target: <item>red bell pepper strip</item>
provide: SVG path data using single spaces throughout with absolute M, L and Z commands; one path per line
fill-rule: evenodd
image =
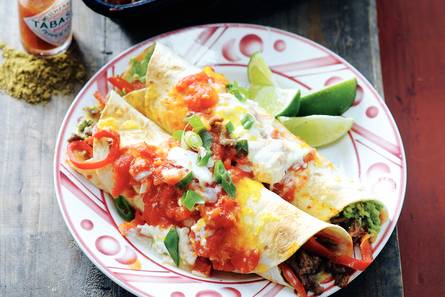
M 359 260 L 349 256 L 343 255 L 336 255 L 321 244 L 314 238 L 310 238 L 304 245 L 304 248 L 316 254 L 327 258 L 334 263 L 349 267 L 357 270 L 361 271 L 365 270 L 367 266 L 372 262 L 370 261 Z
M 294 288 L 297 293 L 299 297 L 307 297 L 307 294 L 305 289 L 302 283 L 301 282 L 292 270 L 287 264 L 282 263 L 279 266 L 286 281 Z
M 100 107 L 103 108 L 106 104 L 106 100 L 102 94 L 98 91 L 95 91 L 94 96 L 99 103 Z
M 368 234 L 364 236 L 363 236 L 361 240 L 360 247 L 361 255 L 363 260 L 365 261 L 372 262 L 373 259 L 372 250 L 370 239 L 370 235 Z
M 142 82 L 138 80 L 136 80 L 131 83 L 135 91 L 136 90 L 143 89 L 145 86 L 146 85 Z
M 362 271 L 363 271 L 368 267 L 371 262 L 369 261 L 359 260 L 349 256 L 343 255 L 337 255 L 339 256 L 335 256 L 330 260 L 334 263 L 349 267 L 355 270 Z
M 92 145 L 91 147 L 86 141 L 82 140 L 77 140 L 79 141 L 74 141 L 69 143 L 68 148 L 68 156 L 72 164 L 73 163 L 77 168 L 76 164 L 78 164 L 77 158 L 75 157 L 74 152 L 78 152 L 85 151 L 87 155 L 87 159 L 91 158 L 93 153 Z
M 145 85 L 140 82 L 137 82 L 133 84 L 127 81 L 121 77 L 119 76 L 116 76 L 108 78 L 109 82 L 115 87 L 126 94 L 132 91 L 143 88 L 144 86 Z
M 120 141 L 120 137 L 116 132 L 104 130 L 102 130 L 95 133 L 93 137 L 97 139 L 106 138 L 111 138 L 111 144 L 107 156 L 103 160 L 95 161 L 81 161 L 77 159 L 74 153 L 76 151 L 86 151 L 89 157 L 92 158 L 92 147 L 84 141 L 79 141 L 71 142 L 68 146 L 68 156 L 72 164 L 76 167 L 80 169 L 96 169 L 101 168 L 114 161 L 119 153 Z

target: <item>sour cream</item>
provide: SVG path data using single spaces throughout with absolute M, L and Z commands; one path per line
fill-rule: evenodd
M 164 240 L 170 228 L 164 228 L 157 226 L 151 226 L 147 224 L 137 226 L 140 235 L 147 237 L 151 240 L 151 245 L 152 249 L 164 259 L 168 264 L 174 265 L 173 261 L 170 256 L 164 244 Z M 179 237 L 179 241 L 178 248 L 181 261 L 181 265 L 188 266 L 192 266 L 194 263 L 197 257 L 191 245 L 189 235 L 190 229 L 185 227 L 181 228 L 175 227 Z
M 270 184 L 274 184 L 283 179 L 288 169 L 294 166 L 301 166 L 304 162 L 304 157 L 309 153 L 309 149 L 296 147 L 294 143 L 290 141 L 279 139 L 260 139 L 262 140 L 249 141 L 248 144 L 249 148 L 248 159 L 252 162 L 254 174 L 259 181 Z
M 186 150 L 180 147 L 173 147 L 168 153 L 167 159 L 174 162 L 175 164 L 183 167 L 191 171 L 192 171 L 194 177 L 197 178 L 201 185 L 210 184 L 213 182 L 212 174 L 208 168 L 204 166 L 198 166 L 197 161 L 198 163 L 198 154 L 194 152 Z

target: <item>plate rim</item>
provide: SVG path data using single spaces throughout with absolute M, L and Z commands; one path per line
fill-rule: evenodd
M 359 78 L 373 94 L 389 121 L 396 141 L 396 145 L 400 148 L 401 173 L 400 182 L 400 193 L 395 208 L 394 216 L 382 237 L 376 246 L 378 256 L 386 245 L 391 235 L 395 228 L 400 216 L 406 196 L 407 174 L 407 166 L 405 150 L 400 132 L 396 122 L 391 112 L 383 99 L 378 92 L 365 76 L 346 60 L 331 50 L 320 44 L 298 34 L 274 27 L 245 23 L 210 23 L 208 24 L 196 25 L 177 29 L 154 36 L 140 42 L 126 49 L 111 59 L 98 70 L 93 75 L 78 92 L 70 106 L 66 111 L 58 132 L 55 147 L 53 163 L 53 175 L 56 197 L 59 208 L 65 223 L 80 249 L 99 270 L 116 283 L 123 288 L 136 295 L 151 296 L 149 293 L 142 291 L 129 283 L 123 281 L 111 272 L 107 268 L 89 249 L 83 242 L 64 209 L 63 195 L 60 188 L 60 177 L 59 162 L 61 150 L 63 147 L 63 141 L 62 137 L 65 132 L 70 116 L 75 110 L 86 92 L 102 73 L 132 52 L 153 41 L 172 35 L 191 30 L 212 27 L 229 27 L 248 28 L 256 30 L 263 30 L 270 31 L 290 37 L 304 42 L 332 56 L 343 64 Z M 332 294 L 341 288 L 333 287 Z

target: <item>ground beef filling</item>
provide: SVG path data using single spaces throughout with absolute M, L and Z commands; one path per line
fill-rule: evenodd
M 331 274 L 337 286 L 344 287 L 348 284 L 349 279 L 354 270 L 350 268 L 335 264 L 324 258 L 314 255 L 309 252 L 302 250 L 300 250 L 289 259 L 286 262 L 292 269 L 303 285 L 306 291 L 311 291 L 316 295 L 321 294 L 324 290 L 320 283 L 320 275 L 324 272 Z
M 354 244 L 360 244 L 361 242 L 362 237 L 368 234 L 368 232 L 356 219 L 352 218 L 347 218 L 340 216 L 338 216 L 331 219 L 331 223 L 343 227 L 349 233 L 353 240 Z

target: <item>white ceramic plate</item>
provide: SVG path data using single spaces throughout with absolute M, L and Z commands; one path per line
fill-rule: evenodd
M 107 77 L 122 72 L 130 59 L 154 41 L 161 41 L 192 62 L 200 66 L 211 65 L 231 79 L 247 84 L 246 65 L 251 54 L 259 50 L 263 51 L 266 60 L 271 66 L 280 85 L 287 87 L 298 87 L 305 91 L 318 88 L 355 75 L 358 80 L 358 92 L 354 104 L 344 115 L 354 118 L 355 123 L 350 133 L 341 140 L 320 150 L 349 176 L 359 179 L 376 194 L 384 198 L 389 211 L 389 221 L 383 226 L 383 230 L 373 246 L 374 258 L 380 252 L 390 236 L 398 219 L 404 198 L 406 182 L 406 167 L 404 151 L 398 129 L 385 103 L 366 79 L 354 68 L 340 57 L 320 45 L 294 34 L 269 27 L 243 24 L 214 24 L 183 29 L 157 36 L 133 47 L 119 55 L 97 72 L 79 93 L 66 115 L 59 133 L 56 148 L 54 167 L 56 193 L 62 214 L 73 236 L 82 250 L 99 269 L 122 287 L 139 296 L 201 297 L 240 296 L 293 296 L 293 291 L 260 278 L 254 275 L 218 274 L 208 279 L 198 277 L 176 268 L 161 263 L 145 246 L 143 242 L 126 238 L 119 233 L 117 226 L 121 221 L 107 196 L 67 166 L 65 152 L 68 139 L 75 127 L 77 120 L 83 113 L 83 107 L 95 104 L 93 94 L 97 89 L 104 95 L 108 90 Z M 329 296 L 339 288 L 329 283 L 323 296 Z

